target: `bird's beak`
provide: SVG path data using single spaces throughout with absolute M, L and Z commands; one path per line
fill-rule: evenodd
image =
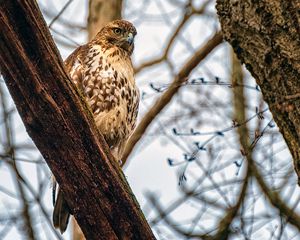
M 134 37 L 132 33 L 129 33 L 126 40 L 130 45 L 133 43 L 134 39 Z

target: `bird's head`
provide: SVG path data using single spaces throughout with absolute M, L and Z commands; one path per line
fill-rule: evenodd
M 107 43 L 117 46 L 123 49 L 131 55 L 133 51 L 134 47 L 134 37 L 135 37 L 137 33 L 136 29 L 133 25 L 133 24 L 125 20 L 116 20 L 109 23 L 101 29 L 101 31 L 97 34 L 96 38 L 103 40 Z

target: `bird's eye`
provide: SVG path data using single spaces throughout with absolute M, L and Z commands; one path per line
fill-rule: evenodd
M 114 33 L 118 35 L 121 34 L 121 29 L 119 28 L 115 28 L 114 31 Z

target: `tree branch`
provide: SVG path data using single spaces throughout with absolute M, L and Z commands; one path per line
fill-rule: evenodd
M 274 192 L 268 187 L 260 173 L 253 158 L 253 149 L 255 145 L 261 136 L 261 134 L 255 137 L 254 141 L 251 144 L 250 141 L 249 131 L 247 125 L 241 125 L 237 130 L 238 132 L 240 144 L 242 148 L 242 151 L 245 155 L 250 173 L 255 177 L 259 185 L 263 192 L 268 198 L 272 205 L 279 210 L 282 215 L 286 217 L 287 221 L 299 229 L 300 223 L 300 216 L 294 211 L 288 207 L 280 197 L 278 193 Z M 238 123 L 244 122 L 246 118 L 245 105 L 245 101 L 244 92 L 242 88 L 241 89 L 233 88 L 234 99 L 235 113 L 235 118 Z M 234 68 L 233 70 L 232 83 L 234 87 L 237 84 L 243 84 L 243 80 L 242 69 Z M 235 64 L 239 64 L 235 56 L 233 56 Z M 258 126 L 257 131 L 260 130 Z
M 253 156 L 252 155 L 252 149 L 250 149 L 249 132 L 246 124 L 242 124 L 242 123 L 246 122 L 246 107 L 245 102 L 244 89 L 235 87 L 235 86 L 244 85 L 244 81 L 242 69 L 241 65 L 238 60 L 233 51 L 231 51 L 232 67 L 232 71 L 231 78 L 233 89 L 234 117 L 238 124 L 241 124 L 238 128 L 237 129 L 238 134 L 241 147 L 246 150 L 249 157 Z M 249 180 L 251 176 L 251 169 L 246 162 L 246 172 L 244 182 L 241 188 L 240 194 L 237 203 L 231 209 L 227 210 L 226 214 L 220 222 L 219 221 L 218 232 L 211 238 L 216 240 L 220 239 L 224 240 L 229 238 L 231 232 L 230 227 L 238 211 L 246 196 L 248 185 Z
M 259 185 L 263 192 L 265 194 L 272 205 L 279 210 L 280 214 L 281 214 L 286 218 L 287 222 L 288 222 L 294 226 L 300 231 L 300 215 L 296 213 L 296 211 L 285 204 L 285 203 L 277 192 L 273 191 L 268 187 L 263 178 L 253 159 L 249 157 L 248 161 L 249 163 L 249 167 L 251 167 L 251 170 L 253 174 L 257 180 Z
M 85 235 L 87 239 L 155 239 L 118 165 L 113 159 L 109 149 L 102 136 L 98 133 L 92 118 L 84 102 L 79 96 L 66 73 L 61 59 L 39 10 L 35 0 L 10 0 L 0 5 L 0 22 L 1 26 L 0 43 L 0 55 L 1 71 L 11 94 L 28 132 L 41 152 L 63 191 L 69 206 Z
M 217 32 L 205 45 L 197 50 L 192 57 L 188 60 L 175 77 L 172 83 L 166 92 L 160 97 L 143 118 L 130 138 L 127 144 L 122 158 L 123 162 L 123 166 L 125 164 L 127 159 L 137 142 L 138 142 L 157 115 L 161 112 L 164 107 L 168 105 L 172 98 L 177 92 L 182 85 L 184 83 L 191 72 L 204 58 L 222 42 L 222 37 L 220 33 L 221 32 Z
M 5 129 L 5 133 L 7 141 L 7 147 L 6 151 L 8 152 L 7 154 L 12 160 L 11 162 L 7 162 L 10 168 L 15 180 L 16 188 L 20 196 L 20 201 L 23 209 L 22 212 L 22 216 L 24 223 L 22 227 L 22 234 L 25 235 L 28 240 L 33 240 L 37 239 L 36 234 L 34 230 L 32 222 L 32 218 L 29 208 L 30 208 L 22 181 L 19 176 L 20 176 L 19 171 L 15 157 L 15 149 L 13 148 L 14 144 L 14 135 L 11 124 L 11 119 L 10 115 L 8 111 L 6 100 L 2 89 L 0 85 L 0 100 L 2 107 L 3 112 Z
M 171 49 L 176 39 L 180 38 L 180 32 L 191 18 L 193 16 L 196 14 L 199 15 L 204 13 L 206 9 L 206 8 L 210 2 L 210 0 L 206 0 L 199 9 L 194 8 L 191 4 L 191 0 L 187 5 L 183 17 L 174 30 L 171 35 L 162 54 L 158 57 L 150 60 L 143 63 L 139 66 L 135 68 L 135 72 L 136 74 L 148 67 L 152 66 L 156 64 L 160 63 L 165 60 L 168 60 L 168 56 Z
M 88 28 L 88 38 L 91 39 L 96 35 L 98 31 L 104 27 L 105 23 L 109 22 L 116 19 L 120 19 L 121 15 L 123 0 L 112 0 L 108 1 L 100 0 L 89 0 L 89 8 L 88 25 L 87 30 Z
M 299 35 L 300 31 L 299 26 L 299 11 L 300 7 L 297 1 L 269 1 L 263 0 L 258 2 L 253 0 L 247 1 L 243 1 L 217 0 L 217 8 L 219 17 L 225 39 L 229 41 L 240 59 L 255 78 L 262 91 L 264 99 L 268 104 L 275 120 L 289 148 L 293 157 L 295 170 L 298 176 L 298 184 L 300 185 L 300 99 L 298 96 L 300 87 L 300 48 Z

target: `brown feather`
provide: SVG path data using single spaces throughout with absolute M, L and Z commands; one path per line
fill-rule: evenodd
M 62 191 L 59 188 L 58 193 L 58 195 L 56 200 L 53 212 L 53 224 L 55 228 L 59 228 L 61 233 L 64 233 L 67 227 L 69 221 L 70 213 L 69 213 L 70 211 L 66 201 L 64 199 Z
M 96 36 L 92 41 L 76 49 L 65 61 L 66 69 L 74 83 L 84 97 L 92 112 L 95 120 L 96 125 L 109 145 L 116 160 L 121 161 L 122 153 L 126 144 L 127 140 L 133 131 L 136 123 L 139 101 L 139 92 L 134 79 L 134 73 L 130 56 L 134 48 L 134 44 L 126 39 L 130 36 L 136 36 L 136 30 L 132 24 L 124 20 L 116 20 L 106 25 Z M 53 214 L 54 227 L 59 227 L 62 232 L 66 229 L 69 216 L 69 209 L 61 191 L 59 191 Z M 118 34 L 114 31 L 117 27 L 121 30 Z

